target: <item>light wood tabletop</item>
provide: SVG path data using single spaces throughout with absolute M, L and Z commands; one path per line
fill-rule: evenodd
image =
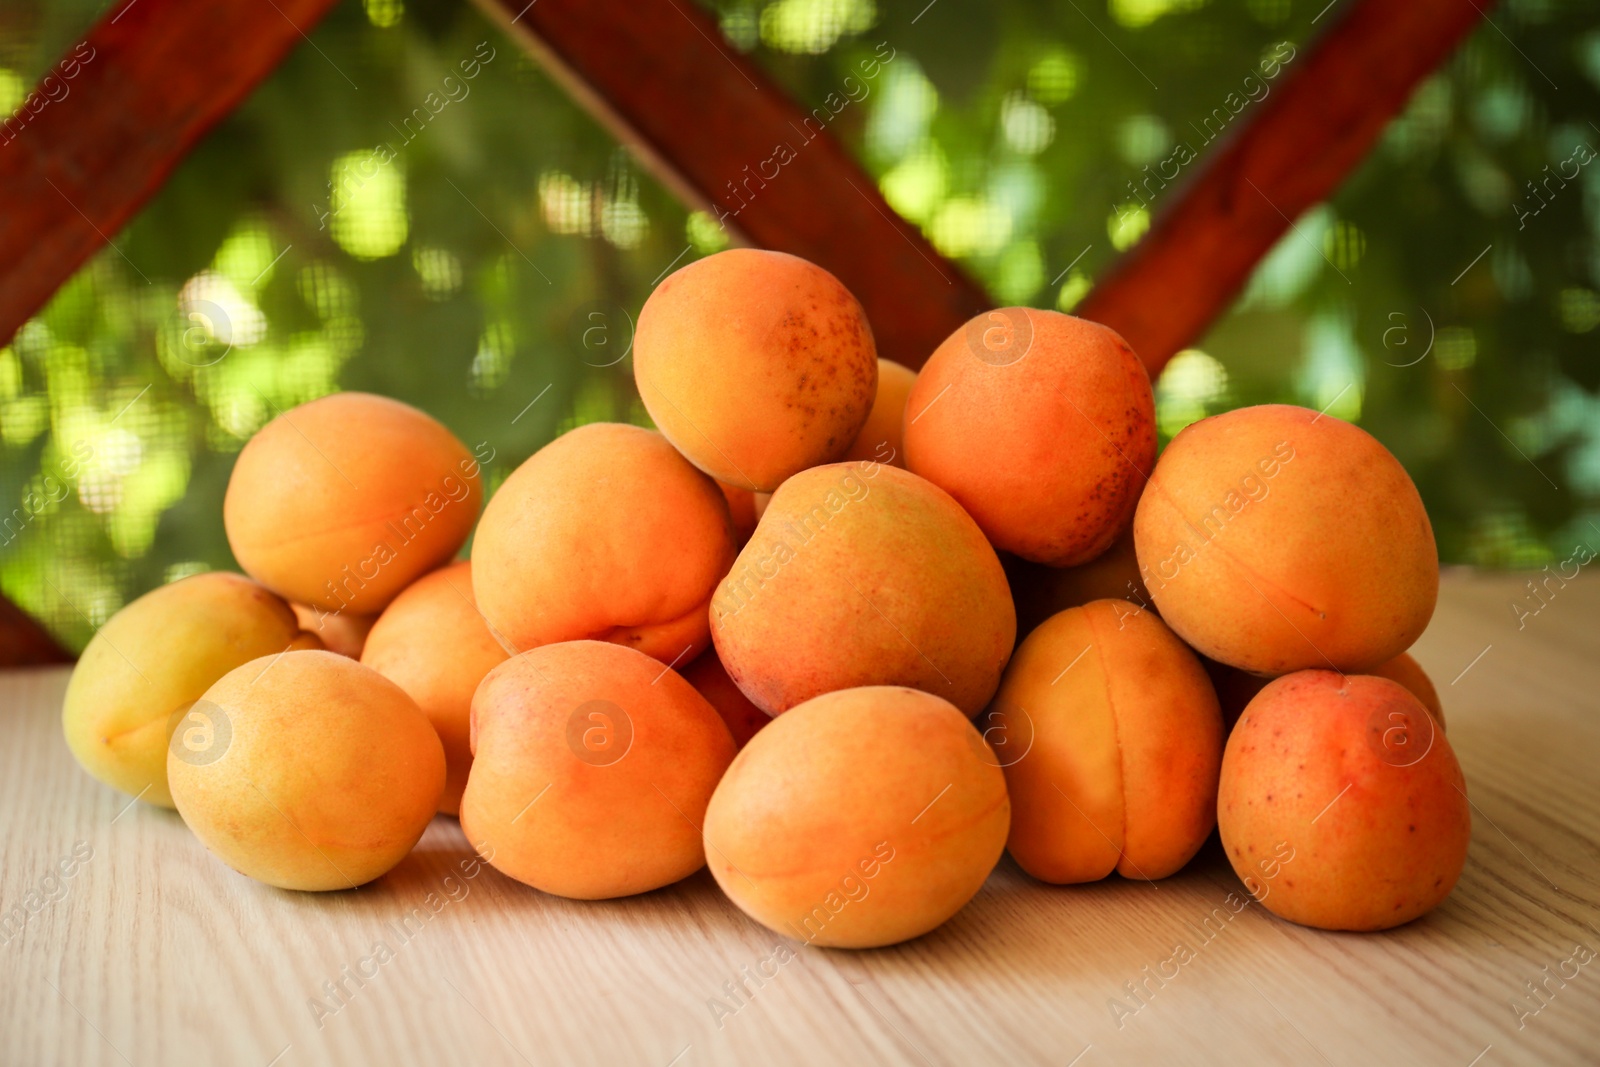
M 704 871 L 679 885 L 632 899 L 591 904 L 545 896 L 477 863 L 454 819 L 437 818 L 413 854 L 389 875 L 356 891 L 310 895 L 275 890 L 235 874 L 205 851 L 175 813 L 133 803 L 77 769 L 59 732 L 65 668 L 0 673 L 0 980 L 0 1064 L 87 1064 L 608 1064 L 685 1067 L 710 1063 L 1078 1064 L 1220 1063 L 1497 1065 L 1600 1062 L 1600 634 L 1600 579 L 1584 574 L 1518 613 L 1526 577 L 1449 573 L 1433 623 L 1415 651 L 1443 694 L 1450 738 L 1466 774 L 1474 811 L 1471 853 L 1456 892 L 1432 914 L 1387 934 L 1333 934 L 1290 925 L 1251 902 L 1213 841 L 1180 875 L 1152 884 L 1116 879 L 1079 887 L 1043 886 L 1005 859 L 977 897 L 945 927 L 903 946 L 864 952 L 826 950 L 779 938 L 737 912 Z

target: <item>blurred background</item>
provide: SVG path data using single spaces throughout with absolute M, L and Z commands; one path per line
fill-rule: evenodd
M 345 388 L 393 395 L 437 415 L 471 446 L 490 445 L 489 488 L 556 433 L 596 419 L 647 422 L 626 357 L 637 310 L 664 271 L 725 247 L 720 227 L 677 203 L 519 49 L 464 0 L 345 0 L 272 76 L 183 162 L 156 198 L 0 351 L 0 591 L 76 650 L 121 605 L 162 582 L 206 569 L 232 568 L 220 507 L 234 456 L 275 411 Z M 1415 97 L 1337 196 L 1302 216 L 1206 339 L 1171 361 L 1156 384 L 1162 441 L 1205 414 L 1269 400 L 1305 404 L 1359 423 L 1396 453 L 1420 486 L 1446 563 L 1536 568 L 1600 546 L 1600 165 L 1600 35 L 1592 0 L 1507 0 Z M 968 0 L 744 0 L 711 3 L 727 37 L 811 108 L 886 41 L 895 55 L 829 126 L 877 180 L 887 200 L 1003 302 L 1071 310 L 1119 251 L 1139 241 L 1152 214 L 1135 183 L 1184 144 L 1202 156 L 1217 130 L 1204 117 L 1269 56 L 1290 69 L 1318 28 L 1328 0 Z M 9 114 L 103 11 L 100 0 L 8 0 L 0 13 L 0 114 Z M 404 121 L 466 59 L 479 70 L 424 126 Z M 47 502 L 37 513 L 19 506 L 31 491 Z

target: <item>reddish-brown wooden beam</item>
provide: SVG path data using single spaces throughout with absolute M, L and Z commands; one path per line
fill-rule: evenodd
M 737 241 L 803 256 L 833 272 L 860 299 L 871 321 L 880 354 L 917 368 L 943 339 L 974 314 L 993 304 L 982 289 L 935 250 L 918 228 L 897 215 L 829 128 L 851 107 L 843 80 L 832 101 L 811 112 L 799 105 L 762 69 L 724 40 L 714 19 L 692 0 L 632 0 L 628 4 L 598 5 L 587 0 L 477 0 L 480 6 L 535 55 L 568 91 L 688 204 L 720 215 Z M 893 41 L 876 60 L 894 62 Z
M 1200 157 L 1188 184 L 1155 193 L 1168 202 L 1144 238 L 1113 266 L 1075 312 L 1118 330 L 1155 374 L 1177 352 L 1196 341 L 1229 306 L 1258 263 L 1302 212 L 1330 196 L 1366 155 L 1392 117 L 1402 109 L 1419 83 L 1444 61 L 1494 4 L 1494 0 L 1355 0 L 1326 33 L 1287 65 L 1258 111 L 1239 124 L 1232 137 Z
M 193 144 L 255 88 L 335 2 L 326 0 L 124 0 L 105 14 L 39 85 L 17 113 L 0 128 L 0 344 L 4 343 L 52 294 L 154 194 Z
M 73 662 L 74 657 L 34 620 L 4 597 L 0 595 L 0 668 L 42 665 Z

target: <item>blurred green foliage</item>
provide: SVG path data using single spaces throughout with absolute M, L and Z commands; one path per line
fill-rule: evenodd
M 349 0 L 184 162 L 154 201 L 0 352 L 0 588 L 76 648 L 127 599 L 186 572 L 231 566 L 220 509 L 234 454 L 274 412 L 337 389 L 380 391 L 425 408 L 470 443 L 492 445 L 491 485 L 557 432 L 596 419 L 644 420 L 625 357 L 636 311 L 660 274 L 726 243 L 715 223 L 680 206 L 477 10 L 458 0 Z M 1207 413 L 1264 400 L 1303 403 L 1358 421 L 1395 451 L 1420 484 L 1446 561 L 1496 566 L 1541 564 L 1600 541 L 1600 166 L 1576 160 L 1600 147 L 1600 36 L 1587 1 L 1510 1 L 1421 90 L 1339 195 L 1300 218 L 1227 316 L 1156 383 L 1163 437 Z M 898 209 L 1005 301 L 1069 309 L 1175 193 L 1149 174 L 1192 173 L 1209 143 L 1273 91 L 1272 65 L 1291 71 L 1331 11 L 1319 0 L 935 0 L 717 0 L 723 31 L 809 106 L 821 103 L 880 41 L 897 57 L 832 124 Z M 0 113 L 9 112 L 100 11 L 82 0 L 15 0 L 0 17 Z

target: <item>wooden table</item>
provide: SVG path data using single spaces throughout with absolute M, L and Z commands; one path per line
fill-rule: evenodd
M 0 674 L 0 908 L 40 906 L 0 947 L 0 1064 L 612 1064 L 687 1067 L 708 1063 L 1080 1064 L 1213 1063 L 1501 1065 L 1600 1062 L 1600 802 L 1600 578 L 1582 573 L 1518 630 L 1517 577 L 1448 574 L 1438 613 L 1416 653 L 1438 683 L 1475 807 L 1471 856 L 1455 894 L 1430 916 L 1385 935 L 1331 934 L 1292 926 L 1250 904 L 1207 940 L 1199 923 L 1241 887 L 1213 841 L 1182 874 L 1152 885 L 1116 880 L 1071 889 L 1036 884 L 1005 860 L 969 907 L 937 932 L 897 948 L 855 953 L 799 946 L 772 978 L 758 977 L 781 940 L 732 908 L 705 872 L 666 890 L 614 903 L 579 903 L 542 895 L 472 862 L 455 820 L 438 818 L 408 861 L 380 881 L 351 893 L 293 894 L 250 882 L 211 858 L 173 813 L 134 803 L 79 771 L 61 738 L 57 713 L 68 673 L 62 668 Z M 1139 983 L 1182 942 L 1195 955 L 1136 1011 L 1124 983 Z M 1544 982 L 1543 1007 L 1527 984 Z

